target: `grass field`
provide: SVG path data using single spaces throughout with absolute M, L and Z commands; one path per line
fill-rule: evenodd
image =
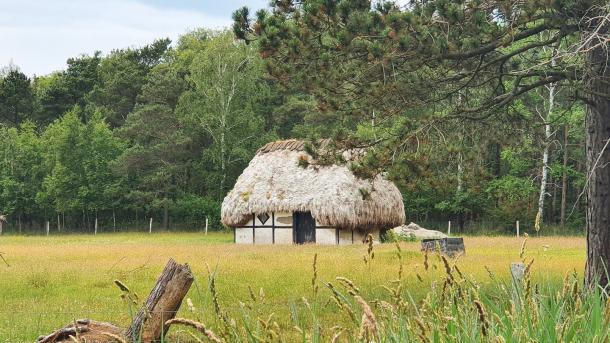
M 112 281 L 118 278 L 143 298 L 147 295 L 167 260 L 172 257 L 181 263 L 188 262 L 196 277 L 196 287 L 192 287 L 189 296 L 197 309 L 191 314 L 184 305 L 179 315 L 200 320 L 213 327 L 217 321 L 211 312 L 210 295 L 207 290 L 208 274 L 206 264 L 217 270 L 216 283 L 220 305 L 228 312 L 236 316 L 243 311 L 239 303 L 249 304 L 251 300 L 249 286 L 258 294 L 263 288 L 264 300 L 259 296 L 255 311 L 268 316 L 271 312 L 281 327 L 292 327 L 289 305 L 302 306 L 301 297 L 306 296 L 318 305 L 319 321 L 339 324 L 345 320 L 329 300 L 330 292 L 323 286 L 323 282 L 335 282 L 335 276 L 344 276 L 354 281 L 362 290 L 363 297 L 370 299 L 385 297 L 388 292 L 381 286 L 396 278 L 398 267 L 396 248 L 392 243 L 374 246 L 374 259 L 368 265 L 362 262 L 367 250 L 364 245 L 342 246 L 267 246 L 233 245 L 231 233 L 213 233 L 206 236 L 199 233 L 163 233 L 151 234 L 127 233 L 129 234 L 73 235 L 50 237 L 0 236 L 0 250 L 9 265 L 0 260 L 0 342 L 32 342 L 39 334 L 45 334 L 78 318 L 91 318 L 124 325 L 130 321 L 128 307 L 119 297 L 120 291 Z M 535 260 L 531 274 L 534 281 L 559 286 L 566 273 L 575 271 L 582 276 L 585 262 L 585 242 L 583 237 L 529 237 L 525 254 Z M 523 239 L 503 237 L 466 237 L 466 253 L 457 263 L 464 274 L 470 275 L 480 283 L 483 291 L 490 280 L 486 267 L 500 278 L 509 279 L 509 263 L 518 261 Z M 444 272 L 440 261 L 432 259 L 430 271 L 424 271 L 422 255 L 419 251 L 419 243 L 401 243 L 404 268 L 404 290 L 416 299 L 422 297 L 436 277 Z M 315 298 L 311 287 L 313 254 L 318 254 L 317 273 L 320 290 Z M 172 337 L 181 337 L 176 329 L 172 329 Z

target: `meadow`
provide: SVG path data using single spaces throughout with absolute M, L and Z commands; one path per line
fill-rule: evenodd
M 89 318 L 125 325 L 130 321 L 129 305 L 122 301 L 114 280 L 120 280 L 143 299 L 147 295 L 168 259 L 172 257 L 180 263 L 188 262 L 197 280 L 186 297 L 191 299 L 193 306 L 183 305 L 178 316 L 194 319 L 207 324 L 213 330 L 220 330 L 221 323 L 214 311 L 214 294 L 209 293 L 210 271 L 214 274 L 217 301 L 223 312 L 246 323 L 246 318 L 253 319 L 259 329 L 272 321 L 279 330 L 297 332 L 313 322 L 322 323 L 326 329 L 348 325 L 351 319 L 326 283 L 339 284 L 336 277 L 343 276 L 355 284 L 363 298 L 373 302 L 380 299 L 392 300 L 393 280 L 401 278 L 401 295 L 415 303 L 424 298 L 432 288 L 439 287 L 446 272 L 443 260 L 435 256 L 425 258 L 416 242 L 400 242 L 400 261 L 395 244 L 374 245 L 371 255 L 365 245 L 339 246 L 267 246 L 233 245 L 231 233 L 153 233 L 123 233 L 119 234 L 44 236 L 0 236 L 0 252 L 6 261 L 0 260 L 0 342 L 31 342 L 41 334 L 46 334 L 76 319 Z M 498 285 L 510 284 L 509 263 L 520 261 L 522 252 L 527 262 L 534 261 L 529 272 L 532 284 L 542 285 L 550 295 L 561 289 L 566 275 L 575 273 L 578 280 L 582 275 L 585 263 L 585 241 L 583 237 L 529 237 L 523 251 L 523 238 L 509 237 L 465 237 L 466 254 L 449 263 L 459 265 L 459 273 L 469 280 L 476 280 L 477 291 L 490 297 L 499 294 Z M 179 327 L 173 327 L 168 338 L 183 341 L 196 340 Z M 315 254 L 317 260 L 314 274 L 313 262 Z

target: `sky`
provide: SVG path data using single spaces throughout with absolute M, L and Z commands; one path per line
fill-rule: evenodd
M 66 68 L 66 59 L 84 54 L 92 54 L 98 50 L 108 54 L 112 49 L 143 46 L 159 38 L 168 37 L 174 40 L 180 35 L 196 28 L 202 27 L 217 29 L 231 26 L 231 12 L 243 6 L 248 6 L 252 13 L 268 4 L 268 0 L 75 0 L 0 0 L 0 68 L 11 63 L 17 66 L 28 76 L 43 75 Z

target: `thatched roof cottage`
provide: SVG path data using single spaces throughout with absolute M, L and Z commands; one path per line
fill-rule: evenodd
M 403 224 L 405 217 L 401 194 L 395 185 L 379 176 L 373 180 L 358 179 L 346 166 L 334 165 L 326 166 L 312 165 L 312 157 L 304 151 L 304 142 L 295 140 L 286 140 L 269 143 L 260 149 L 239 178 L 222 203 L 221 218 L 224 224 L 234 228 L 234 239 L 236 243 L 265 244 L 317 243 L 322 244 L 349 244 L 363 241 L 369 232 L 378 241 L 382 231 Z M 298 161 L 305 159 L 310 163 L 306 166 Z

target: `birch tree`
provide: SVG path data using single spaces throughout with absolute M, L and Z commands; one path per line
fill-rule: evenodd
M 262 65 L 254 47 L 235 40 L 231 34 L 223 33 L 207 40 L 203 51 L 194 59 L 190 69 L 190 79 L 193 90 L 185 93 L 180 102 L 180 111 L 186 127 L 193 128 L 191 135 L 202 134 L 208 141 L 202 151 L 201 167 L 213 171 L 209 183 L 217 185 L 216 197 L 222 200 L 228 188 L 249 160 L 253 152 L 273 137 L 264 131 L 265 123 L 263 117 L 256 109 L 257 105 L 270 91 L 262 77 Z
M 540 186 L 538 204 L 538 209 L 535 221 L 535 228 L 537 232 L 540 230 L 541 224 L 544 220 L 544 215 L 545 199 L 547 195 L 547 187 L 549 171 L 549 151 L 551 144 L 552 134 L 551 123 L 553 114 L 555 107 L 555 100 L 557 88 L 557 83 L 552 83 L 544 87 L 548 92 L 548 99 L 545 113 L 544 114 L 537 112 L 542 121 L 544 126 L 544 136 L 542 160 L 542 165 Z M 553 49 L 551 60 L 551 65 L 554 69 L 557 64 L 556 60 L 557 50 Z

